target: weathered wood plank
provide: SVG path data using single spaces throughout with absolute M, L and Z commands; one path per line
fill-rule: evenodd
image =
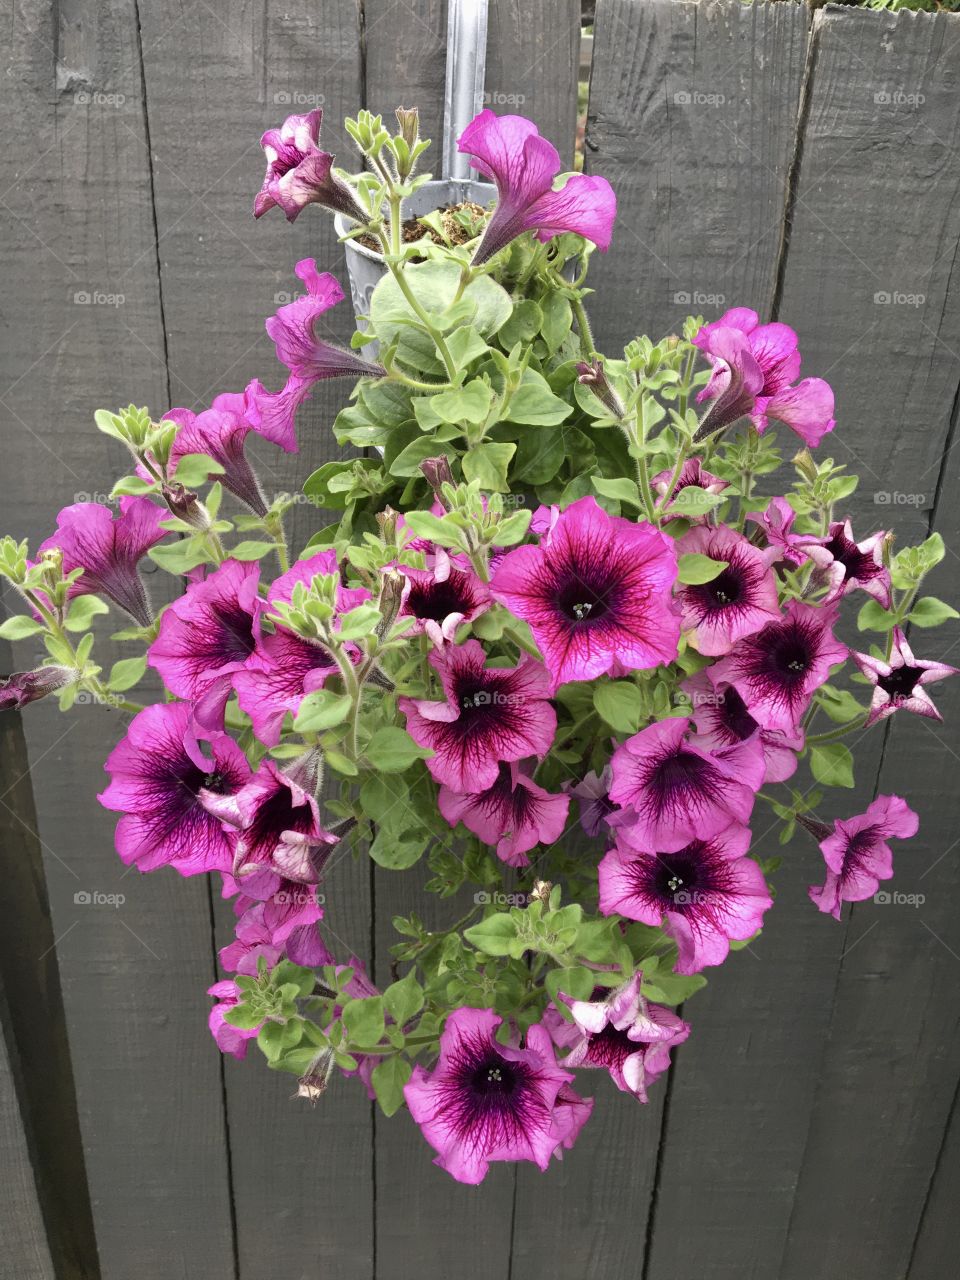
M 960 1199 L 960 1113 L 957 1106 L 958 1091 L 944 1137 L 943 1143 L 925 1204 L 906 1280 L 936 1280 L 949 1273 L 956 1260 L 956 1207 Z
M 199 411 L 219 392 L 240 390 L 256 375 L 273 391 L 286 375 L 264 330 L 264 319 L 302 287 L 292 271 L 298 259 L 312 255 L 346 285 L 344 258 L 328 215 L 312 207 L 291 227 L 277 209 L 255 223 L 251 205 L 264 173 L 259 136 L 290 114 L 324 106 L 323 141 L 347 168 L 357 160 L 341 121 L 362 106 L 359 11 L 353 0 L 237 6 L 228 13 L 166 0 L 142 10 L 146 90 L 153 163 L 162 287 L 173 400 Z M 356 1081 L 338 1082 L 315 1112 L 291 1099 L 294 1081 L 269 1073 L 255 1050 L 244 1064 L 227 1063 L 225 1076 L 240 1280 L 258 1280 L 266 1274 L 314 1275 L 318 1266 L 348 1280 L 371 1274 L 373 1201 L 370 1105 Z M 347 382 L 321 385 L 297 417 L 302 452 L 292 457 L 252 437 L 247 442 L 269 500 L 282 491 L 297 493 L 312 469 L 339 453 L 329 427 L 350 389 Z M 337 867 L 327 888 L 332 948 L 369 958 L 370 926 L 367 869 L 347 862 Z M 326 518 L 306 503 L 290 513 L 292 554 Z M 348 340 L 355 324 L 347 301 L 324 320 L 322 330 L 335 340 Z M 201 51 L 183 77 L 183 47 Z M 217 906 L 221 944 L 232 924 Z M 185 144 L 184 120 L 190 120 L 191 136 Z
M 11 64 L 19 70 L 0 89 L 9 160 L 3 201 L 2 398 L 7 524 L 36 543 L 51 530 L 57 508 L 108 487 L 122 464 L 122 450 L 95 431 L 93 409 L 130 400 L 163 403 L 166 381 L 148 157 L 143 119 L 139 28 L 132 3 L 51 5 L 30 0 L 9 19 Z M 52 911 L 103 1277 L 183 1275 L 200 1263 L 213 1280 L 234 1276 L 218 1064 L 210 1056 L 202 996 L 212 960 L 205 886 L 170 876 L 128 875 L 113 851 L 113 819 L 94 799 L 104 783 L 102 762 L 124 726 L 108 709 L 82 704 L 68 720 L 42 703 L 25 720 Z M 125 896 L 118 910 L 74 897 L 95 892 Z M 104 643 L 101 661 L 110 664 L 113 647 Z M 18 656 L 27 663 L 33 656 L 27 643 Z

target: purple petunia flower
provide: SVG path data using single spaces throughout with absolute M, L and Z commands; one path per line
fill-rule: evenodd
M 670 1009 L 647 1001 L 641 994 L 642 973 L 638 973 L 629 981 L 617 989 L 596 988 L 589 1001 L 575 1001 L 561 993 L 560 998 L 572 1012 L 574 1022 L 569 1022 L 553 1008 L 546 1009 L 543 1020 L 557 1046 L 570 1050 L 562 1060 L 565 1067 L 605 1068 L 620 1091 L 632 1093 L 642 1104 L 647 1102 L 646 1086 L 670 1066 L 670 1049 L 686 1040 L 690 1033 L 690 1026 Z
M 670 718 L 648 726 L 616 748 L 613 755 L 610 798 L 624 809 L 609 820 L 624 841 L 639 850 L 679 850 L 695 839 L 708 839 L 729 827 L 732 822 L 747 823 L 764 773 L 764 757 L 758 741 L 752 740 L 712 753 L 686 740 L 690 721 L 684 718 Z
M 382 366 L 370 363 L 354 352 L 318 337 L 316 327 L 320 317 L 343 299 L 344 294 L 336 278 L 331 273 L 318 273 L 314 259 L 307 258 L 296 263 L 295 272 L 307 287 L 307 293 L 280 307 L 265 323 L 279 359 L 289 370 L 288 381 L 278 393 L 268 392 L 256 378 L 245 388 L 244 415 L 260 434 L 288 452 L 298 452 L 295 422 L 296 411 L 312 392 L 317 382 L 338 377 L 381 377 L 385 372 Z
M 40 553 L 55 547 L 62 552 L 64 574 L 81 567 L 84 572 L 69 590 L 70 597 L 88 594 L 102 594 L 130 615 L 142 628 L 151 625 L 152 615 L 143 582 L 138 570 L 139 562 L 149 549 L 168 535 L 159 523 L 170 514 L 146 498 L 125 496 L 120 498 L 120 514 L 116 518 L 108 507 L 92 502 L 77 503 L 61 510 L 57 518 L 57 531 L 39 546 Z
M 835 607 L 817 607 L 792 599 L 783 619 L 770 623 L 756 634 L 740 640 L 730 653 L 709 669 L 709 677 L 716 688 L 730 684 L 737 689 L 751 715 L 763 728 L 779 730 L 791 737 L 799 732 L 799 723 L 815 690 L 827 680 L 831 667 L 845 660 L 848 649 L 833 637 L 832 629 L 837 616 Z
M 457 566 L 442 549 L 438 549 L 432 569 L 420 570 L 401 564 L 396 567 L 406 580 L 400 614 L 415 617 L 418 623 L 406 634 L 424 633 L 436 647 L 442 648 L 444 643 L 453 641 L 461 624 L 471 621 L 489 608 L 492 602 L 489 588 L 470 567 Z
M 691 530 L 678 541 L 678 549 L 681 554 L 699 554 L 727 564 L 720 574 L 707 583 L 680 585 L 675 590 L 680 603 L 682 629 L 693 633 L 691 643 L 703 654 L 713 656 L 726 654 L 738 639 L 759 630 L 772 619 L 780 616 L 776 578 L 771 566 L 771 556 L 752 545 L 740 534 L 726 526 L 710 527 L 702 526 Z
M 215 731 L 203 736 L 211 751 L 208 757 L 201 747 L 188 703 L 158 704 L 147 707 L 131 721 L 126 736 L 114 749 L 104 767 L 112 779 L 99 798 L 104 807 L 124 814 L 116 828 L 116 849 L 122 860 L 147 872 L 167 863 L 185 876 L 217 870 L 228 871 L 233 864 L 235 837 L 224 830 L 220 819 L 207 807 L 240 790 L 252 777 L 245 755 L 229 736 Z
M 208 1019 L 209 1029 L 220 1051 L 225 1054 L 229 1054 L 239 1060 L 245 1059 L 249 1040 L 257 1036 L 261 1026 L 250 1029 L 237 1028 L 226 1022 L 226 1014 L 241 1001 L 241 990 L 233 980 L 228 979 L 216 983 L 207 990 L 207 994 L 217 998 L 217 1003 L 211 1008 Z
M 668 596 L 678 574 L 674 541 L 647 523 L 640 525 L 607 514 L 590 495 L 576 501 L 560 515 L 546 543 L 519 547 L 506 555 L 496 571 L 491 587 L 493 596 L 529 624 L 553 680 L 553 689 L 570 680 L 589 680 L 608 672 L 652 668 L 676 658 L 680 624 Z
M 799 751 L 804 747 L 804 736 L 801 730 L 792 735 L 776 729 L 762 729 L 750 714 L 740 694 L 732 685 L 714 686 L 707 672 L 703 671 L 685 681 L 682 686 L 693 704 L 693 717 L 697 731 L 691 742 L 707 751 L 719 751 L 758 736 L 765 760 L 764 783 L 785 781 L 796 771 Z
M 251 719 L 256 737 L 265 745 L 274 746 L 280 741 L 284 718 L 288 712 L 295 716 L 305 695 L 323 686 L 328 677 L 340 673 L 335 660 L 325 647 L 276 623 L 273 633 L 260 632 L 255 638 L 255 651 L 232 678 L 240 707 Z M 329 549 L 295 563 L 291 569 L 276 579 L 267 590 L 267 603 L 290 603 L 296 583 L 309 584 L 314 576 L 339 573 L 335 550 Z M 337 608 L 346 611 L 370 599 L 369 593 L 361 588 L 340 588 L 337 592 Z M 347 651 L 359 661 L 360 652 L 351 646 Z
M 804 546 L 810 540 L 803 535 L 790 532 L 796 518 L 796 513 L 784 497 L 772 497 L 765 511 L 748 513 L 745 519 L 756 524 L 763 530 L 768 548 L 774 548 L 777 553 L 774 563 L 785 563 L 788 567 L 794 568 L 805 562 L 808 556 Z
M 571 1147 L 593 1104 L 566 1088 L 575 1077 L 558 1066 L 549 1033 L 541 1024 L 528 1028 L 525 1049 L 508 1047 L 494 1040 L 494 1032 L 503 1020 L 490 1009 L 459 1008 L 448 1016 L 440 1041 L 440 1058 L 431 1073 L 418 1064 L 404 1089 L 407 1105 L 430 1145 L 439 1153 L 433 1161 L 461 1183 L 476 1184 L 483 1180 L 492 1161 L 532 1160 L 543 1170 L 561 1147 Z
M 818 568 L 820 580 L 828 582 L 828 591 L 822 603 L 829 604 L 858 588 L 872 596 L 885 608 L 889 608 L 891 599 L 891 585 L 889 571 L 883 563 L 883 546 L 889 535 L 886 531 L 879 531 L 860 543 L 855 542 L 850 519 L 830 523 L 827 537 L 823 539 L 806 538 L 800 545 Z
M 0 710 L 18 709 L 28 704 L 41 699 L 77 681 L 80 673 L 75 669 L 53 664 L 47 664 L 31 670 L 13 673 L 8 676 L 0 676 Z
M 607 819 L 617 808 L 609 799 L 609 790 L 612 774 L 608 765 L 599 776 L 595 771 L 589 771 L 580 782 L 575 783 L 568 782 L 564 783 L 562 789 L 578 799 L 579 805 L 579 819 L 581 827 L 588 836 L 595 837 L 606 829 Z
M 425 762 L 434 779 L 457 792 L 484 791 L 497 781 L 500 763 L 512 763 L 529 756 L 541 757 L 550 749 L 556 729 L 556 714 L 549 700 L 549 675 L 541 663 L 525 653 L 516 668 L 488 668 L 480 642 L 470 638 L 465 644 L 430 653 L 430 661 L 440 677 L 447 700 L 442 702 L 401 698 L 398 705 L 407 718 L 407 730 L 417 744 L 436 753 Z
M 496 845 L 497 857 L 511 866 L 520 867 L 530 865 L 527 853 L 539 843 L 550 845 L 562 836 L 570 803 L 568 796 L 551 794 L 539 786 L 515 763 L 501 765 L 493 786 L 479 793 L 461 794 L 445 786 L 440 789 L 438 800 L 439 811 L 453 828 L 460 821 L 487 844 Z
M 149 648 L 148 663 L 158 670 L 167 688 L 178 696 L 195 702 L 197 722 L 208 728 L 222 728 L 225 705 L 232 691 L 234 674 L 242 668 L 253 653 L 259 631 L 262 606 L 258 593 L 259 566 L 254 562 L 226 561 L 205 579 L 192 583 L 184 594 L 165 609 L 157 638 Z
M 609 183 L 603 177 L 573 173 L 559 187 L 554 186 L 562 170 L 559 154 L 549 141 L 541 137 L 532 121 L 520 116 L 497 116 L 486 108 L 468 125 L 458 140 L 458 150 L 469 155 L 475 167 L 497 185 L 498 202 L 472 260 L 476 266 L 486 261 L 522 233 L 533 230 L 542 243 L 563 232 L 574 232 L 593 242 L 602 252 L 608 248 L 616 215 L 616 197 Z
M 866 727 L 903 709 L 940 721 L 942 717 L 924 687 L 958 673 L 958 669 L 940 662 L 916 659 L 901 628 L 895 627 L 893 633 L 893 643 L 889 660 L 883 660 L 851 650 L 851 656 L 861 671 L 873 685 L 874 689 Z
M 600 910 L 605 914 L 617 914 L 651 925 L 662 925 L 677 943 L 678 955 L 675 971 L 682 974 L 698 973 L 704 966 L 721 964 L 728 956 L 730 939 L 747 940 L 761 928 L 763 914 L 773 903 L 760 866 L 746 855 L 752 837 L 749 829 L 736 822 L 717 834 L 697 836 L 682 848 L 664 851 L 639 851 L 620 843 L 603 858 L 598 869 Z
M 245 454 L 245 441 L 253 427 L 242 415 L 242 396 L 228 393 L 216 397 L 211 408 L 196 415 L 187 408 L 173 408 L 164 415 L 164 420 L 176 422 L 179 428 L 170 453 L 171 471 L 182 456 L 189 454 L 204 454 L 212 458 L 224 468 L 217 478 L 224 487 L 259 516 L 265 516 L 267 507 L 259 482 Z
M 659 500 L 668 499 L 663 505 L 669 505 L 683 489 L 691 487 L 698 488 L 709 494 L 719 494 L 729 486 L 729 482 L 704 470 L 700 457 L 693 457 L 686 460 L 683 464 L 677 479 L 668 498 L 668 487 L 673 474 L 672 470 L 662 471 L 653 477 L 652 484 Z M 697 516 L 685 516 L 676 513 L 663 516 L 663 521 L 685 518 L 697 525 L 707 519 L 707 513 Z
M 771 417 L 792 428 L 812 449 L 835 426 L 833 390 L 820 378 L 806 378 L 795 385 L 801 362 L 795 331 L 783 323 L 760 324 L 757 313 L 747 308 L 734 308 L 714 322 L 703 326 L 693 340 L 713 365 L 710 381 L 698 396 L 698 402 L 713 401 L 697 435 L 701 438 L 748 414 L 758 433 L 764 433 Z
M 862 815 L 835 821 L 832 830 L 824 824 L 804 823 L 818 837 L 827 867 L 826 879 L 822 886 L 810 886 L 809 895 L 820 911 L 839 919 L 842 903 L 861 901 L 871 897 L 877 892 L 879 881 L 890 879 L 893 874 L 892 852 L 887 841 L 892 838 L 908 839 L 917 833 L 919 819 L 902 798 L 895 796 L 879 796 Z
M 262 135 L 261 142 L 267 161 L 267 168 L 262 187 L 254 202 L 254 216 L 258 218 L 275 206 L 281 207 L 288 221 L 293 222 L 308 204 L 315 203 L 360 222 L 366 222 L 368 216 L 359 204 L 350 188 L 332 173 L 334 155 L 321 150 L 318 144 L 323 111 L 318 108 L 306 114 L 289 116 L 280 128 L 270 129 Z

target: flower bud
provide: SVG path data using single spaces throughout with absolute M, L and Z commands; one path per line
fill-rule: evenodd
M 189 490 L 181 483 L 177 482 L 171 484 L 164 484 L 161 491 L 165 502 L 171 513 L 199 532 L 207 532 L 210 527 L 210 519 L 207 510 L 199 500 L 197 494 Z
M 74 669 L 57 665 L 45 665 L 30 671 L 14 673 L 8 676 L 0 676 L 0 710 L 16 709 L 47 696 L 76 681 L 79 677 L 79 672 Z
M 417 107 L 408 109 L 401 106 L 397 108 L 395 112 L 401 135 L 410 150 L 414 149 L 419 138 L 419 116 Z
M 820 843 L 834 832 L 832 827 L 815 818 L 802 814 L 796 814 L 796 821 L 806 830 Z
M 420 469 L 433 490 L 436 497 L 446 506 L 442 496 L 442 487 L 444 483 L 453 485 L 453 477 L 449 461 L 445 454 L 438 457 L 428 458 L 421 462 Z
M 319 1052 L 307 1071 L 299 1079 L 297 1093 L 293 1096 L 307 1099 L 314 1107 L 326 1090 L 334 1063 L 333 1049 L 324 1046 Z
M 401 607 L 404 589 L 407 581 L 404 575 L 393 569 L 388 569 L 383 572 L 381 579 L 381 585 L 378 603 L 381 615 L 381 620 L 377 627 L 377 635 L 382 639 L 389 631 L 397 617 Z
M 577 363 L 578 382 L 582 385 L 587 386 L 608 411 L 616 418 L 623 419 L 626 409 L 606 378 L 602 363 L 598 359 L 591 362 L 581 362 Z

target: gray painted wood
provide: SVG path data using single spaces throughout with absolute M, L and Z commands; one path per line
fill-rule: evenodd
M 0 1027 L 0 1170 L 4 1191 L 0 1220 L 4 1248 L 0 1252 L 0 1279 L 5 1280 L 56 1280 L 28 1148 L 13 1072 L 2 1027 Z M 2 1012 L 3 990 L 0 986 L 0 1012 Z
M 956 1206 L 960 1199 L 960 1120 L 955 1096 L 953 1110 L 945 1134 L 919 1227 L 907 1276 L 909 1280 L 934 1280 L 949 1273 L 956 1260 Z
M 277 209 L 255 222 L 251 205 L 264 175 L 260 135 L 292 113 L 324 106 L 322 141 L 346 168 L 357 162 L 341 121 L 362 106 L 359 13 L 353 0 L 339 0 L 321 6 L 304 2 L 237 7 L 227 15 L 204 6 L 155 3 L 142 11 L 146 96 L 152 155 L 162 292 L 172 400 L 199 411 L 219 392 L 241 390 L 256 375 L 273 391 L 287 376 L 264 329 L 264 320 L 303 286 L 292 271 L 298 259 L 311 256 L 347 284 L 343 255 L 327 213 L 309 207 L 292 227 Z M 258 1280 L 268 1274 L 311 1278 L 319 1269 L 349 1280 L 368 1277 L 372 1264 L 373 1183 L 370 1103 L 355 1081 L 338 1081 L 315 1110 L 293 1097 L 295 1080 L 271 1073 L 255 1049 L 243 1064 L 224 1064 L 240 1280 Z M 301 452 L 293 456 L 251 436 L 247 445 L 269 500 L 282 491 L 297 493 L 312 470 L 339 452 L 329 427 L 351 388 L 344 382 L 321 385 L 297 417 Z M 327 887 L 331 947 L 345 962 L 350 951 L 369 960 L 370 916 L 367 868 L 348 861 L 337 866 Z M 289 519 L 292 555 L 328 518 L 306 503 L 294 508 Z M 320 331 L 335 340 L 347 342 L 354 326 L 348 299 L 320 322 Z M 232 912 L 217 902 L 218 945 L 226 943 L 232 930 Z M 202 50 L 189 77 L 183 75 L 183 48 Z M 184 120 L 192 121 L 190 138 L 184 138 Z
M 86 494 L 107 490 L 122 464 L 121 452 L 94 429 L 94 408 L 130 401 L 162 403 L 166 382 L 136 11 L 130 3 L 76 4 L 63 8 L 31 0 L 10 20 L 10 62 L 18 68 L 0 87 L 8 158 L 3 197 L 3 348 L 0 381 L 5 483 L 4 521 L 36 543 L 52 529 L 56 510 Z M 113 850 L 114 819 L 94 799 L 105 783 L 101 764 L 123 729 L 121 716 L 86 704 L 66 720 L 52 706 L 40 703 L 26 719 L 26 733 L 74 1068 L 81 1124 L 103 1276 L 109 1280 L 187 1274 L 199 1264 L 213 1280 L 234 1276 L 218 1062 L 210 1056 L 204 991 L 212 970 L 205 886 L 170 875 L 145 877 L 126 872 Z M 119 910 L 75 902 L 75 893 L 124 894 Z M 122 304 L 75 302 L 75 294 L 124 295 Z M 18 648 L 22 664 L 32 660 L 29 642 Z M 103 660 L 118 656 L 105 644 Z

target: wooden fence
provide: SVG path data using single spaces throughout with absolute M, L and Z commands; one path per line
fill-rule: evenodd
M 94 800 L 119 724 L 108 710 L 86 705 L 64 719 L 45 702 L 1 721 L 0 1161 L 3 1280 L 315 1280 L 402 1280 L 459 1275 L 488 1280 L 941 1280 L 955 1269 L 954 1225 L 960 1186 L 960 787 L 957 782 L 960 681 L 939 694 L 946 725 L 901 716 L 863 749 L 856 795 L 834 793 L 838 814 L 884 790 L 908 794 L 921 815 L 920 836 L 900 853 L 895 888 L 925 897 L 921 907 L 857 905 L 837 924 L 809 904 L 810 851 L 787 849 L 770 926 L 690 1006 L 694 1033 L 644 1108 L 605 1089 L 574 1153 L 547 1174 L 497 1165 L 481 1189 L 462 1188 L 442 1174 L 407 1116 L 384 1122 L 356 1087 L 337 1086 L 314 1113 L 289 1102 L 290 1082 L 251 1062 L 221 1061 L 206 1031 L 206 994 L 230 921 L 205 882 L 126 872 L 113 851 L 113 819 Z M 427 132 L 439 137 L 445 53 L 444 0 L 149 0 L 22 0 L 7 11 L 0 107 L 3 134 L 0 388 L 2 529 L 41 540 L 60 506 L 109 490 L 121 450 L 94 429 L 93 409 L 125 402 L 197 407 L 275 366 L 263 322 L 307 253 L 344 278 L 342 253 L 325 218 L 251 220 L 250 203 L 262 175 L 258 135 L 290 111 L 323 102 L 325 143 L 346 156 L 343 114 L 418 104 Z M 613 250 L 596 265 L 594 314 L 599 345 L 613 351 L 638 331 L 667 332 L 687 313 L 747 304 L 798 329 L 807 367 L 837 388 L 839 428 L 829 447 L 863 477 L 850 512 L 912 540 L 935 528 L 960 547 L 960 450 L 952 449 L 960 380 L 960 18 L 733 0 L 598 0 L 586 138 L 586 167 L 611 179 L 621 203 Z M 487 87 L 496 110 L 522 109 L 569 157 L 576 130 L 580 0 L 491 0 Z M 422 904 L 409 877 L 343 863 L 330 928 L 383 977 L 393 914 Z M 336 450 L 328 427 L 344 393 L 339 385 L 314 396 L 298 459 L 257 458 L 269 491 L 289 489 Z M 960 563 L 951 552 L 932 588 L 957 599 Z M 314 509 L 297 507 L 299 538 L 318 522 Z M 94 893 L 124 895 L 119 909 L 86 901 Z M 956 655 L 956 628 L 929 656 Z M 344 306 L 331 322 L 344 339 L 352 326 Z

